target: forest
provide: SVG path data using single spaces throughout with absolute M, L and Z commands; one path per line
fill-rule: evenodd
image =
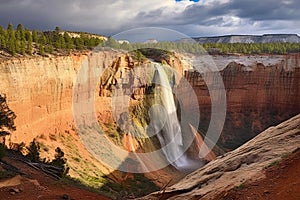
M 51 54 L 55 52 L 68 52 L 71 50 L 80 50 L 91 49 L 99 44 L 103 41 L 98 37 L 94 37 L 87 33 L 78 33 L 76 37 L 71 37 L 71 33 L 62 31 L 59 27 L 54 28 L 56 30 L 43 32 L 44 31 L 32 30 L 32 31 L 27 29 L 20 23 L 15 30 L 13 24 L 9 23 L 6 29 L 0 26 L 0 49 L 3 50 L 13 56 L 17 54 L 23 55 L 28 54 L 26 55 L 38 54 L 43 56 L 47 53 Z
M 183 42 L 179 41 L 171 42 L 144 43 L 123 43 L 121 44 L 109 37 L 108 40 L 102 43 L 101 42 L 101 46 L 108 46 L 117 49 L 121 49 L 131 51 L 138 49 L 151 48 L 156 48 L 165 50 L 181 52 L 190 53 L 199 53 L 220 54 L 220 55 L 237 53 L 238 54 L 280 54 L 295 53 L 300 52 L 300 43 L 219 43 L 201 44 L 194 42 Z
M 7 53 L 12 56 L 19 55 L 35 55 L 37 54 L 43 56 L 47 54 L 62 53 L 68 53 L 73 50 L 92 50 L 97 46 L 96 50 L 102 47 L 108 47 L 116 49 L 122 49 L 128 51 L 132 51 L 145 48 L 156 48 L 171 51 L 190 53 L 199 53 L 220 54 L 220 55 L 237 53 L 238 54 L 283 54 L 300 52 L 300 43 L 223 43 L 199 44 L 195 42 L 188 41 L 188 42 L 181 41 L 165 42 L 167 41 L 152 43 L 131 43 L 125 42 L 121 43 L 115 40 L 111 37 L 108 37 L 106 41 L 103 36 L 81 32 L 74 32 L 62 31 L 58 26 L 52 31 L 42 31 L 26 29 L 22 24 L 18 24 L 16 30 L 13 24 L 9 23 L 6 29 L 0 26 L 0 50 Z

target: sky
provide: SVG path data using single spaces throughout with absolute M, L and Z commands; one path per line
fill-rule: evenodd
M 212 36 L 234 34 L 253 34 L 257 35 L 275 33 L 300 33 L 300 0 L 195 0 L 191 1 L 187 0 L 82 0 L 0 0 L 0 24 L 5 27 L 11 22 L 16 25 L 20 23 L 31 29 L 48 30 L 52 30 L 57 26 L 64 30 L 83 31 L 91 32 L 108 36 L 134 28 L 153 27 L 159 27 L 171 29 L 192 37 L 197 36 Z

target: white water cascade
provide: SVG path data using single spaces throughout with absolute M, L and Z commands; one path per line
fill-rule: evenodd
M 162 67 L 158 65 L 155 70 L 153 81 L 155 82 L 155 103 L 148 112 L 151 118 L 151 124 L 157 136 L 162 147 L 163 152 L 168 162 L 178 169 L 185 169 L 190 167 L 193 161 L 189 160 L 184 152 L 182 131 L 180 125 L 177 115 L 175 103 L 171 85 L 170 86 L 169 80 L 166 73 Z

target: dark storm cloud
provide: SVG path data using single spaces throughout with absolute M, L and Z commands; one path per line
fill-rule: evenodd
M 239 1 L 235 0 L 237 1 L 233 1 L 228 4 L 228 9 L 231 9 L 235 11 L 237 16 L 241 17 L 242 18 L 248 18 L 254 20 L 299 20 L 300 16 L 300 11 L 299 13 L 300 6 L 300 2 L 297 0 L 263 0 L 259 1 L 247 0 Z
M 16 24 L 21 23 L 30 28 L 45 29 L 54 29 L 55 26 L 60 26 L 65 29 L 96 32 L 109 35 L 124 30 L 137 27 L 150 26 L 158 26 L 172 28 L 183 33 L 193 35 L 215 35 L 235 33 L 260 34 L 265 32 L 273 33 L 299 33 L 300 4 L 295 0 L 202 0 L 196 3 L 188 0 L 177 2 L 174 0 L 146 0 L 142 1 L 128 0 L 90 0 L 86 1 L 82 0 L 0 0 L 0 24 L 5 26 L 10 22 Z

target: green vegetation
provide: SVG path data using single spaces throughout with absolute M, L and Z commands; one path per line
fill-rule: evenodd
M 6 96 L 0 94 L 0 137 L 3 136 L 9 135 L 10 133 L 10 131 L 15 131 L 16 129 L 15 124 L 14 126 L 14 121 L 16 117 L 15 113 L 8 107 L 6 100 Z
M 133 174 L 133 178 L 127 178 L 122 184 L 110 182 L 107 182 L 101 189 L 102 193 L 114 199 L 125 199 L 135 197 L 140 197 L 159 190 L 160 188 L 153 183 L 152 181 L 147 178 L 142 174 Z
M 234 188 L 237 190 L 243 190 L 245 187 L 245 183 L 243 183 L 238 186 Z
M 70 32 L 62 31 L 58 26 L 52 31 L 48 31 L 44 32 L 35 30 L 28 30 L 20 23 L 15 30 L 13 24 L 8 24 L 6 29 L 0 26 L 0 49 L 13 56 L 17 54 L 22 55 L 27 55 L 38 54 L 43 56 L 47 54 L 66 53 L 70 52 L 72 50 L 90 50 L 97 46 L 102 47 L 110 47 L 116 49 L 121 49 L 131 51 L 138 49 L 151 48 L 156 48 L 171 51 L 194 53 L 205 53 L 205 51 L 211 54 L 229 54 L 233 53 L 248 54 L 282 54 L 300 52 L 300 43 L 237 43 L 227 44 L 223 43 L 199 44 L 195 42 L 169 42 L 147 43 L 120 43 L 111 37 L 108 37 L 107 41 L 103 42 L 102 38 L 92 34 L 81 32 Z M 139 59 L 142 59 L 142 55 L 137 55 Z
M 58 147 L 55 149 L 56 155 L 55 153 L 55 157 L 50 163 L 51 165 L 62 168 L 63 169 L 60 175 L 60 177 L 62 177 L 66 175 L 67 175 L 68 171 L 69 171 L 69 167 L 67 167 L 67 160 L 64 156 L 64 152 Z
M 13 24 L 9 24 L 6 30 L 0 25 L 0 50 L 3 50 L 13 56 L 17 54 L 24 55 L 31 55 L 36 53 L 43 56 L 47 53 L 51 54 L 54 53 L 63 53 L 68 52 L 71 50 L 82 50 L 91 49 L 100 44 L 102 41 L 100 37 L 96 37 L 86 33 L 78 33 L 73 38 L 70 33 L 61 31 L 59 27 L 56 27 L 54 31 L 43 32 L 35 30 L 32 31 L 25 28 L 20 23 L 15 30 Z
M 1 94 L 0 95 L 0 139 L 2 136 L 2 143 L 0 143 L 0 161 L 6 154 L 6 149 L 5 140 L 5 136 L 9 135 L 10 133 L 10 131 L 14 131 L 16 130 L 16 126 L 14 125 L 14 121 L 16 117 L 15 113 L 8 107 L 6 100 L 6 96 Z
M 101 126 L 103 129 L 103 130 L 113 142 L 117 145 L 121 145 L 121 139 L 124 133 L 120 129 L 116 123 L 110 122 L 112 123 L 105 123 L 101 124 Z
M 37 143 L 35 139 L 34 139 L 27 148 L 28 154 L 27 152 L 26 157 L 30 160 L 34 162 L 39 162 L 41 160 L 40 157 L 40 147 L 38 143 Z
M 300 52 L 300 43 L 231 43 L 229 44 L 225 43 L 221 43 L 201 44 L 194 42 L 169 42 L 147 43 L 124 43 L 120 44 L 116 41 L 110 38 L 101 44 L 102 47 L 109 47 L 117 49 L 121 49 L 131 51 L 138 49 L 147 49 L 151 48 L 162 49 L 170 51 L 182 52 L 191 53 L 199 53 L 201 54 L 207 52 L 210 54 L 230 54 L 234 53 L 245 54 L 280 54 L 293 53 Z
M 265 169 L 278 165 L 280 163 L 281 159 L 274 161 L 269 164 L 265 167 Z
M 300 52 L 300 44 L 298 43 L 250 43 L 246 44 L 238 43 L 227 44 L 221 43 L 215 43 L 213 44 L 204 44 L 203 46 L 209 53 L 224 54 L 234 53 L 247 54 L 280 54 L 293 53 Z

